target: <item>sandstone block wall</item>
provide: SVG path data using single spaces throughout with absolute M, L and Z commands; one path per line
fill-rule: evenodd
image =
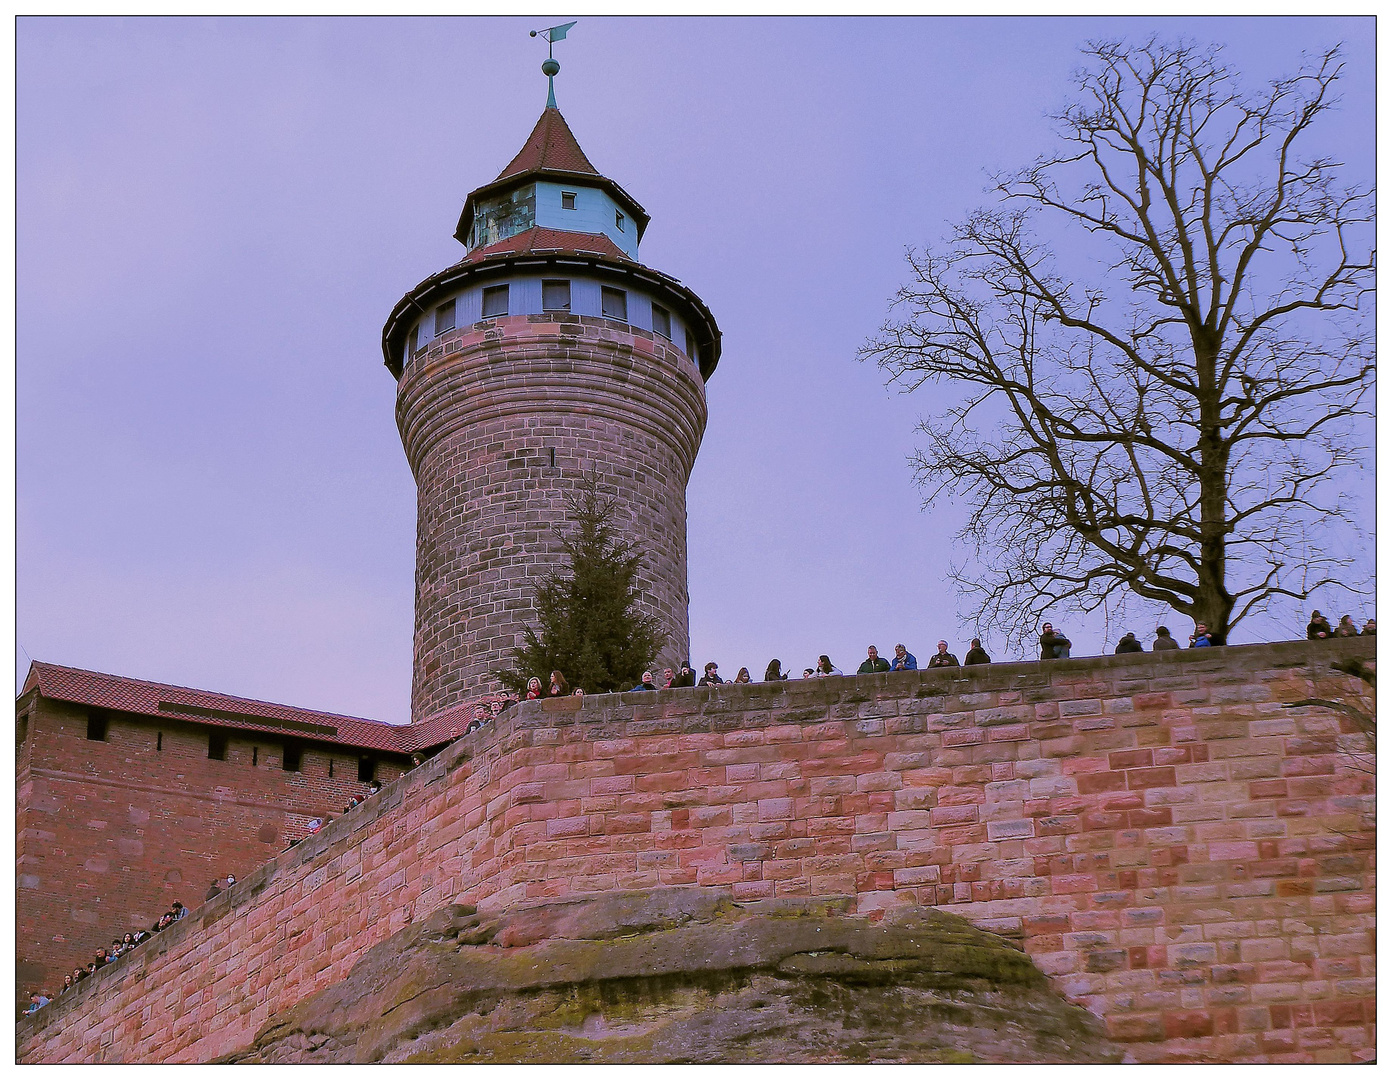
M 604 319 L 553 313 L 491 320 L 449 333 L 409 364 L 399 382 L 396 418 L 419 489 L 412 717 L 417 721 L 497 686 L 491 672 L 506 664 L 523 628 L 533 621 L 532 581 L 563 559 L 555 528 L 567 519 L 566 497 L 584 472 L 597 470 L 603 492 L 618 499 L 622 532 L 649 552 L 640 580 L 642 606 L 659 618 L 668 639 L 662 662 L 673 664 L 686 656 L 689 645 L 685 488 L 706 423 L 704 384 L 691 362 L 669 342 L 640 329 Z
M 1372 713 L 1364 684 L 1330 669 L 1336 656 L 1372 656 L 1367 642 L 1268 645 L 602 697 L 525 703 L 399 781 L 368 804 L 245 880 L 229 895 L 19 1027 L 22 1061 L 204 1061 L 239 1049 L 273 1013 L 344 977 L 366 948 L 451 901 L 497 907 L 532 898 L 689 883 L 727 888 L 735 897 L 853 895 L 862 914 L 913 904 L 940 907 L 1019 941 L 1065 996 L 1097 1013 L 1136 1061 L 1360 1061 L 1374 1056 L 1374 837 L 1372 764 L 1350 713 L 1288 702 L 1324 697 Z
M 228 739 L 225 761 L 208 759 L 209 729 L 171 719 L 159 720 L 110 711 L 105 742 L 87 739 L 87 708 L 35 696 L 23 709 L 25 734 L 17 774 L 16 993 L 33 986 L 56 992 L 65 973 L 92 960 L 95 951 L 128 932 L 150 928 L 175 900 L 197 909 L 214 876 L 244 876 L 274 857 L 318 815 L 338 813 L 351 798 L 368 794 L 369 785 L 358 781 L 358 753 L 306 743 L 299 773 L 281 768 L 282 743 L 274 735 L 222 730 Z M 386 784 L 402 774 L 401 766 L 380 759 L 376 776 Z

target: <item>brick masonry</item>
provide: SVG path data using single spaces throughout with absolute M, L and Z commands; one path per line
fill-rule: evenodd
M 344 977 L 365 949 L 450 901 L 499 906 L 534 898 L 690 883 L 728 890 L 736 899 L 853 894 L 867 915 L 905 904 L 936 905 L 1019 941 L 1066 996 L 1097 1013 L 1135 1061 L 1347 1062 L 1372 1060 L 1374 1053 L 1374 781 L 1364 741 L 1351 717 L 1319 706 L 1285 707 L 1310 696 L 1373 712 L 1364 684 L 1330 669 L 1336 656 L 1372 657 L 1368 642 L 1281 644 L 845 678 L 524 703 L 393 784 L 362 807 L 241 881 L 233 891 L 18 1027 L 20 1061 L 207 1061 L 246 1045 L 269 1016 Z
M 689 648 L 685 488 L 706 424 L 704 384 L 692 362 L 670 343 L 643 330 L 601 318 L 550 314 L 495 319 L 450 332 L 408 365 L 398 385 L 397 422 L 419 488 L 412 716 L 416 722 L 498 686 L 491 672 L 507 663 L 523 629 L 533 621 L 533 581 L 563 559 L 556 528 L 566 520 L 566 498 L 586 471 L 597 471 L 603 492 L 617 499 L 623 533 L 648 553 L 640 579 L 640 605 L 658 618 L 668 642 L 658 663 L 676 665 Z
M 55 992 L 66 972 L 91 960 L 96 950 L 128 932 L 150 928 L 175 900 L 198 909 L 214 876 L 246 876 L 303 834 L 311 817 L 339 813 L 352 797 L 369 794 L 370 784 L 358 781 L 360 749 L 305 742 L 299 772 L 282 770 L 282 741 L 272 734 L 215 729 L 228 738 L 225 760 L 209 760 L 209 727 L 110 711 L 105 742 L 87 739 L 87 708 L 30 694 L 21 699 L 22 732 L 16 776 L 17 816 L 16 990 L 37 986 Z M 375 776 L 386 784 L 403 774 L 406 755 L 375 754 Z

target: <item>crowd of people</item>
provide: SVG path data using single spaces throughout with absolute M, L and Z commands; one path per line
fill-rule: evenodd
M 95 973 L 99 969 L 114 963 L 127 953 L 188 915 L 189 910 L 177 899 L 166 912 L 147 930 L 139 930 L 127 933 L 121 938 L 113 938 L 109 946 L 95 951 L 94 959 L 84 966 L 76 966 L 71 973 L 64 976 L 63 984 L 55 991 L 58 997 L 70 992 Z M 24 1015 L 33 1014 L 53 1000 L 51 995 L 34 989 L 30 994 L 30 1005 L 23 1010 Z M 210 899 L 221 891 L 220 882 L 224 879 L 216 879 L 206 899 Z M 236 881 L 230 874 L 226 880 L 229 886 Z
M 758 681 L 769 682 L 789 680 L 793 676 L 783 671 L 781 661 L 775 658 L 768 663 L 761 681 L 752 679 L 750 669 L 742 666 L 731 681 L 721 678 L 717 661 L 707 662 L 699 679 L 687 660 L 677 668 L 665 668 L 660 679 L 651 671 L 645 671 L 635 691 L 695 686 L 736 685 Z M 962 660 L 949 650 L 948 641 L 940 639 L 923 667 L 928 668 L 977 666 L 993 662 L 979 638 L 973 638 Z M 868 646 L 866 659 L 857 667 L 855 674 L 918 670 L 919 662 L 903 643 L 898 643 L 892 657 L 881 656 L 876 645 Z M 1202 622 L 1198 622 L 1184 647 L 1164 625 L 1157 626 L 1150 651 L 1212 647 L 1226 644 L 1219 635 Z M 1346 613 L 1335 628 L 1316 610 L 1306 631 L 1309 639 L 1376 635 L 1375 619 L 1367 618 L 1361 631 Z M 1044 622 L 1039 633 L 1039 660 L 1070 658 L 1072 641 L 1050 622 Z M 802 669 L 802 679 L 845 675 L 824 653 L 819 656 L 815 666 Z M 1145 646 L 1133 632 L 1125 632 L 1113 651 L 1117 654 L 1146 652 Z M 552 672 L 550 695 L 569 692 L 561 672 Z M 528 692 L 528 698 L 547 696 L 541 692 L 540 679 L 534 679 L 537 693 Z

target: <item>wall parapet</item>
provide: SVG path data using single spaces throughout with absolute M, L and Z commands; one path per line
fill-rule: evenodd
M 244 1047 L 271 1016 L 344 977 L 366 949 L 451 902 L 497 907 L 550 897 L 685 884 L 725 887 L 736 899 L 854 895 L 862 915 L 914 904 L 958 912 L 983 928 L 1016 936 L 1066 997 L 1095 1011 L 1137 1060 L 1364 1060 L 1373 1053 L 1373 783 L 1356 723 L 1339 712 L 1290 702 L 1323 697 L 1372 713 L 1370 690 L 1332 667 L 1336 659 L 1372 660 L 1371 641 L 1272 644 L 526 702 L 405 776 L 17 1027 L 20 1061 L 209 1061 Z

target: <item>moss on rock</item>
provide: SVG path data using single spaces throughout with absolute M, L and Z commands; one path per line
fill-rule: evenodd
M 886 1061 L 910 1062 L 1119 1061 L 1122 1054 L 1104 1038 L 1095 1018 L 1062 1000 L 1022 951 L 954 916 L 927 909 L 898 909 L 880 923 L 849 914 L 847 901 L 734 903 L 721 889 L 674 888 L 580 898 L 483 913 L 459 905 L 442 909 L 368 951 L 346 979 L 267 1022 L 250 1047 L 225 1059 L 232 1062 L 611 1063 Z

